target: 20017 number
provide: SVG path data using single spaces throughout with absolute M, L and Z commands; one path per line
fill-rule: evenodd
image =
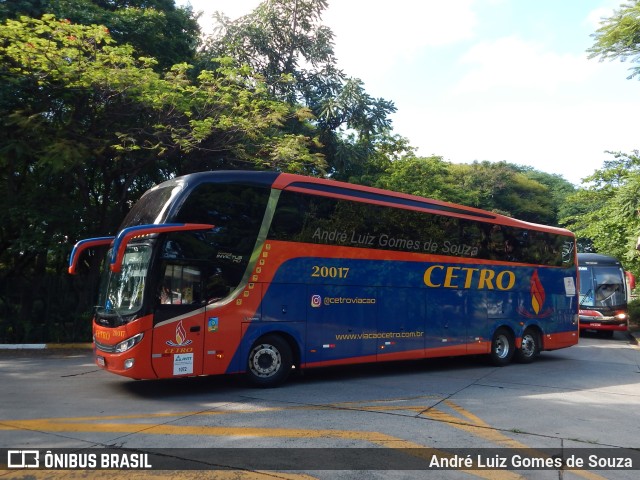
M 347 267 L 333 267 L 321 266 L 313 265 L 312 270 L 311 277 L 330 278 L 347 278 L 350 269 Z

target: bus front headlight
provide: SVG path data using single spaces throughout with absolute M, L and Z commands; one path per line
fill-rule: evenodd
M 122 353 L 128 351 L 141 341 L 143 337 L 144 333 L 140 333 L 120 343 L 115 346 L 115 352 Z

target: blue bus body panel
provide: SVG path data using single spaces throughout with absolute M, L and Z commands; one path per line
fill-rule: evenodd
M 488 353 L 488 345 L 497 326 L 508 325 L 518 338 L 527 326 L 537 325 L 545 335 L 575 330 L 576 297 L 570 286 L 575 285 L 575 269 L 552 268 L 478 263 L 403 261 L 396 260 L 300 257 L 287 260 L 278 267 L 269 284 L 265 284 L 263 299 L 243 338 L 243 346 L 235 353 L 244 359 L 255 339 L 270 331 L 284 332 L 296 340 L 302 366 L 327 365 L 379 360 L 427 357 L 440 350 L 444 354 Z

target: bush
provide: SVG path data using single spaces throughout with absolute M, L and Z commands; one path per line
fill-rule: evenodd
M 66 274 L 29 278 L 0 278 L 0 344 L 23 343 L 67 343 L 91 341 L 92 300 L 97 287 L 85 278 L 76 279 Z
M 640 298 L 631 301 L 628 305 L 629 315 L 629 323 L 631 324 L 640 325 Z

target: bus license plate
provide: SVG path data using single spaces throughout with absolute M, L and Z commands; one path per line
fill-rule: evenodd
M 100 367 L 105 367 L 106 364 L 105 359 L 104 357 L 100 356 L 96 356 L 96 361 L 97 365 L 102 366 Z
M 596 327 L 597 326 L 602 326 L 602 324 L 600 323 L 591 323 L 588 325 Z

